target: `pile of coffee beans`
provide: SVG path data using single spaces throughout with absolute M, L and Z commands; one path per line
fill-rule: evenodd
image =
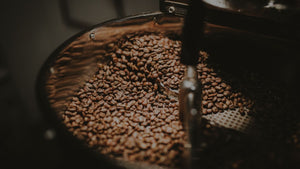
M 181 159 L 186 136 L 179 118 L 178 101 L 171 97 L 169 97 L 160 90 L 161 84 L 171 89 L 178 90 L 180 82 L 184 74 L 184 66 L 180 64 L 179 57 L 181 48 L 181 41 L 158 34 L 150 33 L 152 34 L 141 34 L 127 35 L 118 42 L 109 44 L 107 56 L 110 60 L 108 64 L 99 64 L 99 71 L 89 80 L 85 84 L 75 95 L 62 116 L 65 124 L 72 133 L 80 139 L 86 141 L 89 146 L 97 150 L 101 153 L 117 158 L 133 161 L 144 161 L 161 165 L 176 165 Z M 207 63 L 208 54 L 204 52 L 200 52 L 200 58 L 197 68 L 203 88 L 203 114 L 220 113 L 226 110 L 239 108 L 242 114 L 248 113 L 254 103 L 243 96 L 241 92 L 237 92 L 233 91 L 230 85 L 220 78 L 216 72 Z
M 231 86 L 227 83 L 220 77 L 216 73 L 213 68 L 209 67 L 205 61 L 197 65 L 199 74 L 198 76 L 201 80 L 203 91 L 202 89 L 203 99 L 202 103 L 203 107 L 203 114 L 217 113 L 222 112 L 225 110 L 238 108 L 239 112 L 243 115 L 251 112 L 248 110 L 251 110 L 254 104 L 254 102 L 249 99 L 246 98 L 242 93 L 238 91 L 234 91 Z

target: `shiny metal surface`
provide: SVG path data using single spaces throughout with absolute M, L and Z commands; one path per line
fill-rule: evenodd
M 187 137 L 187 142 L 185 146 L 187 153 L 187 167 L 192 169 L 198 167 L 194 163 L 194 158 L 196 157 L 195 150 L 200 147 L 198 145 L 200 142 L 198 135 L 201 132 L 200 127 L 202 112 L 201 108 L 202 102 L 202 91 L 201 82 L 198 81 L 198 74 L 195 66 L 187 65 L 185 75 L 180 85 L 179 98 L 179 108 L 181 117 L 183 121 L 184 127 L 188 136 Z
M 202 0 L 206 3 L 215 7 L 233 12 L 246 13 L 247 13 L 258 16 L 259 14 L 262 18 L 264 15 L 263 10 L 271 10 L 282 11 L 280 12 L 287 10 L 295 10 L 300 7 L 299 6 L 299 2 L 292 0 L 281 1 L 275 0 L 246 0 L 242 1 L 236 0 Z

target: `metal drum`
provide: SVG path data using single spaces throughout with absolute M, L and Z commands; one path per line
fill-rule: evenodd
M 249 92 L 255 101 L 262 104 L 267 102 L 261 92 L 271 89 L 275 86 L 280 94 L 270 101 L 281 109 L 277 114 L 268 109 L 263 110 L 256 114 L 241 114 L 238 109 L 225 111 L 221 113 L 203 115 L 203 125 L 212 127 L 198 131 L 205 141 L 199 151 L 199 167 L 216 168 L 224 165 L 224 168 L 238 168 L 240 164 L 245 168 L 250 167 L 257 156 L 266 155 L 267 163 L 262 160 L 255 161 L 260 165 L 272 164 L 278 158 L 283 158 L 280 153 L 288 155 L 290 151 L 297 154 L 286 161 L 290 164 L 294 164 L 293 158 L 300 159 L 295 147 L 300 143 L 286 144 L 286 140 L 296 132 L 296 127 L 299 123 L 299 116 L 295 107 L 297 100 L 297 76 L 299 72 L 299 52 L 295 41 L 279 37 L 267 36 L 263 34 L 238 29 L 227 26 L 223 26 L 207 22 L 205 26 L 205 37 L 206 43 L 203 49 L 211 56 L 211 64 L 216 66 L 220 71 L 234 76 L 238 79 L 245 75 L 261 75 L 268 83 L 258 91 L 252 90 L 253 84 L 245 87 L 245 91 Z M 160 33 L 166 36 L 176 36 L 180 38 L 184 17 L 157 12 L 157 13 L 144 14 L 106 22 L 92 27 L 77 34 L 65 42 L 52 53 L 41 69 L 37 81 L 37 96 L 41 107 L 50 123 L 54 124 L 66 142 L 75 142 L 75 146 L 83 147 L 99 159 L 105 159 L 117 167 L 136 169 L 147 168 L 168 168 L 168 166 L 162 166 L 140 162 L 132 162 L 119 159 L 113 159 L 92 150 L 82 141 L 69 132 L 62 120 L 62 115 L 74 95 L 86 81 L 92 77 L 98 69 L 99 64 L 105 65 L 111 59 L 106 54 L 110 52 L 107 45 L 118 40 L 125 35 L 137 32 L 152 33 Z M 254 151 L 256 145 L 260 150 Z M 271 150 L 276 147 L 279 152 Z M 275 138 L 275 143 L 269 144 Z M 221 77 L 226 80 L 227 76 Z

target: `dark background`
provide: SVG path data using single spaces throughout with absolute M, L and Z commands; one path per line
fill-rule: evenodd
M 69 38 L 87 27 L 112 19 L 129 15 L 139 14 L 145 12 L 153 12 L 159 10 L 159 0 L 89 0 L 85 1 L 81 0 L 10 0 L 8 1 L 1 1 L 0 8 L 0 19 L 1 23 L 0 30 L 1 34 L 0 43 L 0 149 L 0 168 L 17 168 L 21 167 L 38 168 L 71 168 L 88 167 L 91 162 L 88 157 L 82 157 L 81 152 L 65 149 L 58 141 L 57 134 L 52 125 L 48 124 L 37 104 L 35 86 L 37 75 L 42 65 L 49 55 L 61 44 Z M 101 168 L 107 168 L 104 163 Z

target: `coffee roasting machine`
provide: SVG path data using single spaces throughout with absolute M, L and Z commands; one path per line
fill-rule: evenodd
M 198 58 L 197 53 L 201 48 L 204 49 L 207 42 L 203 36 L 204 28 L 203 24 L 205 21 L 210 23 L 224 26 L 228 26 L 234 29 L 251 33 L 262 34 L 265 36 L 293 41 L 299 41 L 299 24 L 296 19 L 299 18 L 299 13 L 296 8 L 292 9 L 288 4 L 275 3 L 274 1 L 269 1 L 268 4 L 263 6 L 261 1 L 239 2 L 241 1 L 205 1 L 206 6 L 200 1 L 191 1 L 188 5 L 183 3 L 184 1 L 175 2 L 169 1 L 162 1 L 161 9 L 163 11 L 177 15 L 185 15 L 185 20 L 182 35 L 182 39 L 183 43 L 181 57 L 181 63 L 187 65 L 185 77 L 181 85 L 179 98 L 180 110 L 185 124 L 184 125 L 188 134 L 188 143 L 187 148 L 190 153 L 189 155 L 188 168 L 196 168 L 200 166 L 196 162 L 197 157 L 196 153 L 199 148 L 198 142 L 199 144 L 201 138 L 197 137 L 199 130 L 196 126 L 200 126 L 202 112 L 201 107 L 201 93 L 202 89 L 201 82 L 197 83 L 198 79 L 196 68 Z M 224 126 L 228 118 L 225 117 L 221 120 L 214 120 L 220 116 L 219 114 L 209 120 L 217 122 L 220 125 Z M 242 125 L 249 126 L 254 121 L 242 122 L 239 124 Z M 264 52 L 264 50 L 250 49 L 248 45 L 244 50 L 257 50 L 254 52 Z M 241 119 L 243 115 L 237 115 L 234 120 Z M 229 56 L 223 52 L 222 57 L 226 58 Z M 256 68 L 257 62 L 250 65 Z M 263 57 L 268 57 L 268 54 L 263 54 Z M 229 61 L 235 63 L 234 58 Z M 235 64 L 242 64 L 238 60 Z M 289 12 L 283 11 L 285 10 L 292 10 Z M 225 41 L 230 43 L 230 39 Z M 238 124 L 235 129 L 238 130 Z M 229 49 L 232 50 L 240 50 L 238 49 Z M 290 55 L 294 55 L 294 53 L 290 53 Z M 224 62 L 219 63 L 224 65 Z
M 60 116 L 76 92 L 98 69 L 98 63 L 104 64 L 108 62 L 106 55 L 109 51 L 106 46 L 126 35 L 136 32 L 160 32 L 166 35 L 175 34 L 182 39 L 181 63 L 186 64 L 186 72 L 179 92 L 165 90 L 173 96 L 178 97 L 181 116 L 188 136 L 188 142 L 185 146 L 184 163 L 185 168 L 247 168 L 272 167 L 285 168 L 297 164 L 300 158 L 299 142 L 300 136 L 300 118 L 297 106 L 300 100 L 296 97 L 300 94 L 299 85 L 300 61 L 298 45 L 300 38 L 300 3 L 295 0 L 248 0 L 244 1 L 234 0 L 205 0 L 201 1 L 189 0 L 160 0 L 160 12 L 151 13 L 132 16 L 99 24 L 79 33 L 68 40 L 55 50 L 45 63 L 40 71 L 37 82 L 37 92 L 41 108 L 45 113 L 51 123 L 58 124 L 57 129 L 65 139 L 79 146 L 84 144 L 70 133 L 63 124 Z M 247 114 L 241 113 L 237 110 L 230 110 L 220 113 L 202 114 L 202 96 L 204 88 L 198 78 L 197 65 L 199 49 L 206 51 L 210 56 L 209 64 L 218 66 L 223 79 L 227 80 L 227 76 L 221 73 L 230 74 L 235 80 L 231 84 L 245 84 L 241 91 L 247 93 L 259 105 L 265 109 L 255 111 L 264 113 Z M 117 159 L 110 159 L 104 155 L 99 157 L 109 160 L 118 167 L 138 169 L 143 168 L 158 169 L 171 167 L 138 162 L 133 162 Z M 249 79 L 254 80 L 249 82 L 240 79 Z M 257 87 L 262 80 L 264 85 Z M 98 157 L 98 153 L 92 152 L 94 156 Z M 259 76 L 260 82 L 255 81 Z

